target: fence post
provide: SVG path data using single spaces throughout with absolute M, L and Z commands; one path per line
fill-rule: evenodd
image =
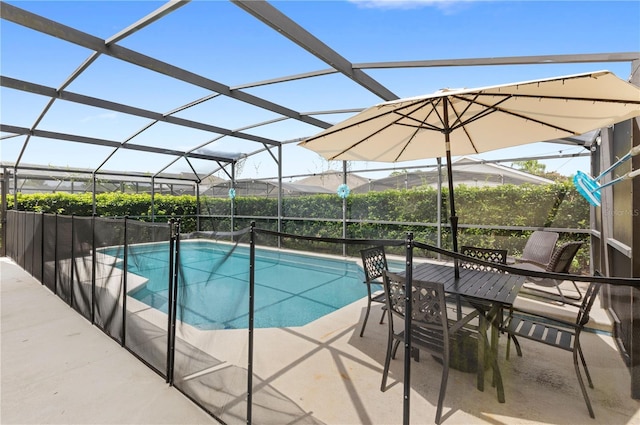
M 406 241 L 406 265 L 405 302 L 405 329 L 404 334 L 405 338 L 404 365 L 404 387 L 403 410 L 403 425 L 409 425 L 410 421 L 410 399 L 411 385 L 410 381 L 411 369 L 411 332 L 412 310 L 412 273 L 413 251 L 413 233 L 408 231 Z
M 45 269 L 44 253 L 45 251 L 45 214 L 43 211 L 41 214 L 41 219 L 40 226 L 41 230 L 40 247 L 41 256 L 40 265 L 40 283 L 45 286 L 45 275 L 44 277 Z
M 74 294 L 74 279 L 75 257 L 74 241 L 75 233 L 75 226 L 74 214 L 71 215 L 71 251 L 70 268 L 69 291 L 69 306 L 74 309 L 74 300 L 73 302 Z
M 7 256 L 6 244 L 7 246 L 7 198 L 9 179 L 8 170 L 5 166 L 3 169 L 0 196 L 1 231 L 1 235 L 0 256 Z
M 169 221 L 170 229 L 169 252 L 169 285 L 168 304 L 167 351 L 167 359 L 166 382 L 172 387 L 174 380 L 175 341 L 176 324 L 177 286 L 178 282 L 179 258 L 178 251 L 179 229 L 179 224 L 173 217 Z
M 127 233 L 128 221 L 128 216 L 125 216 L 123 220 L 124 222 L 124 247 L 123 252 L 124 256 L 123 261 L 123 301 L 122 324 L 122 337 L 121 346 L 124 347 L 126 346 L 126 326 L 127 322 L 126 318 L 127 314 L 127 286 L 128 264 L 128 237 Z
M 55 216 L 55 220 L 54 227 L 55 225 L 54 240 L 54 265 L 53 269 L 54 277 L 54 294 L 58 295 L 57 294 L 58 284 L 58 248 L 57 250 L 58 244 L 58 214 L 56 211 Z
M 96 235 L 95 226 L 96 216 L 95 212 L 92 216 L 91 226 L 92 242 L 92 268 L 91 291 L 91 323 L 95 325 L 95 313 L 96 299 L 95 301 L 96 293 L 96 263 L 97 259 L 96 248 Z
M 255 221 L 250 222 L 250 245 L 249 268 L 249 312 L 248 335 L 248 351 L 247 402 L 247 419 L 246 421 L 248 425 L 252 424 L 252 388 L 253 366 L 253 353 L 254 347 L 253 342 L 254 325 L 255 277 Z

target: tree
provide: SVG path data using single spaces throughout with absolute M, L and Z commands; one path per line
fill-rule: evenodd
M 541 163 L 537 160 L 528 160 L 526 161 L 518 161 L 513 163 L 513 166 L 519 170 L 535 175 L 549 179 L 557 182 L 561 182 L 566 181 L 569 177 L 561 175 L 557 172 L 553 171 L 549 172 L 546 171 L 546 165 Z
M 537 160 L 529 160 L 525 161 L 517 161 L 512 164 L 515 168 L 528 173 L 531 174 L 543 177 L 545 177 L 546 173 L 546 165 L 541 163 Z

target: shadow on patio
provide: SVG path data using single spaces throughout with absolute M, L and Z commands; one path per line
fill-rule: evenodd
M 2 423 L 212 423 L 216 422 L 119 346 L 9 260 L 2 260 Z M 256 329 L 254 363 L 254 423 L 339 424 L 397 424 L 402 422 L 403 390 L 403 362 L 401 353 L 392 361 L 387 392 L 380 392 L 380 386 L 387 336 L 387 325 L 377 323 L 380 313 L 379 306 L 372 309 L 370 322 L 362 339 L 358 334 L 366 303 L 364 298 L 302 328 Z M 512 354 L 510 361 L 504 359 L 506 338 L 501 336 L 499 363 L 505 385 L 506 403 L 500 404 L 487 375 L 484 393 L 476 390 L 476 374 L 451 370 L 444 404 L 443 424 L 619 424 L 640 423 L 639 402 L 630 398 L 630 376 L 608 332 L 583 332 L 582 342 L 595 387 L 588 390 L 597 419 L 590 418 L 580 393 L 570 354 L 522 339 L 523 358 Z M 442 368 L 431 356 L 422 355 L 419 362 L 412 361 L 411 424 L 433 424 Z M 244 424 L 244 393 L 226 393 L 228 414 Z M 228 368 L 212 369 L 210 375 L 229 373 L 230 379 L 246 379 L 246 373 L 237 373 L 241 365 L 228 364 Z M 593 317 L 606 329 L 606 316 L 596 303 Z
M 257 331 L 256 340 L 255 371 L 265 383 L 276 388 L 306 414 L 298 423 L 357 424 L 393 424 L 402 422 L 403 394 L 403 363 L 401 349 L 391 365 L 387 391 L 381 393 L 380 385 L 386 345 L 387 325 L 374 322 L 368 327 L 363 338 L 359 337 L 358 319 L 364 316 L 365 302 L 359 301 L 305 327 Z M 518 357 L 513 350 L 510 360 L 505 359 L 506 338 L 501 336 L 499 363 L 505 386 L 506 403 L 499 404 L 488 373 L 484 392 L 476 390 L 476 374 L 451 370 L 444 404 L 443 423 L 462 424 L 482 423 L 527 424 L 541 423 L 560 424 L 576 423 L 626 424 L 640 422 L 639 402 L 630 398 L 630 376 L 609 333 L 599 331 L 582 333 L 582 343 L 595 386 L 589 393 L 596 415 L 595 421 L 590 418 L 577 382 L 571 354 L 527 340 L 520 340 L 524 357 Z M 433 423 L 442 369 L 440 364 L 429 355 L 422 355 L 419 362 L 412 361 L 411 422 L 416 424 Z M 379 317 L 379 307 L 372 311 L 372 317 Z M 604 312 L 599 310 L 593 316 L 605 318 Z

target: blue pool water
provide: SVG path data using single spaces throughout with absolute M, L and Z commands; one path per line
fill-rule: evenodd
M 255 282 L 255 305 L 254 326 L 258 328 L 302 326 L 366 296 L 366 287 L 363 283 L 364 275 L 359 262 L 277 251 L 256 249 Z M 183 241 L 180 246 L 180 261 L 178 305 L 178 319 L 201 329 L 248 328 L 249 266 L 249 248 L 240 245 L 231 251 L 232 246 L 206 241 Z M 129 294 L 149 306 L 166 313 L 168 289 L 168 244 L 149 244 L 129 247 L 128 267 L 130 272 L 147 278 L 149 282 Z

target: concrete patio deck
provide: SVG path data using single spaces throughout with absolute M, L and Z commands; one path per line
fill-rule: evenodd
M 7 258 L 0 260 L 1 294 L 1 401 L 0 424 L 203 424 L 218 423 L 128 352 L 83 318 L 56 296 Z M 283 395 L 282 402 L 291 405 L 304 414 L 294 423 L 333 424 L 396 424 L 402 422 L 402 355 L 392 361 L 387 392 L 379 390 L 385 351 L 387 326 L 377 324 L 380 314 L 379 307 L 373 308 L 364 338 L 359 338 L 359 327 L 365 304 L 363 299 L 304 327 L 255 330 L 255 375 L 263 387 L 269 386 Z M 484 393 L 476 390 L 475 375 L 451 369 L 444 405 L 443 424 L 640 424 L 640 402 L 630 399 L 630 377 L 610 335 L 602 331 L 583 334 L 582 342 L 595 387 L 588 390 L 596 416 L 595 420 L 589 417 L 575 375 L 571 354 L 527 341 L 522 341 L 523 357 L 512 356 L 508 362 L 504 357 L 505 338 L 500 339 L 500 369 L 505 383 L 506 403 L 500 404 L 487 376 Z M 433 424 L 442 367 L 429 356 L 422 356 L 419 362 L 412 362 L 411 422 L 415 424 Z M 594 326 L 606 330 L 608 326 L 606 314 L 600 310 L 594 312 Z

